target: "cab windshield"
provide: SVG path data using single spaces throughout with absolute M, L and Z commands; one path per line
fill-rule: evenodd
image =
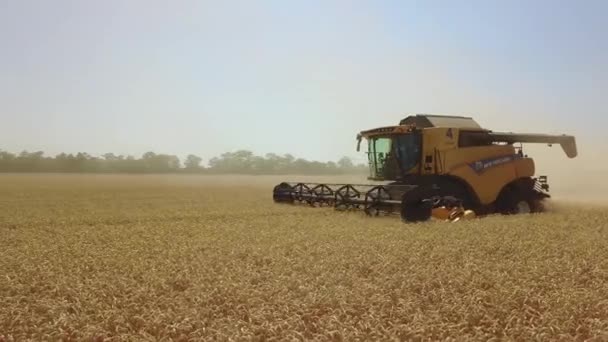
M 417 165 L 420 160 L 421 152 L 421 139 L 419 134 L 412 133 L 398 135 L 371 137 L 368 141 L 368 155 L 370 171 L 370 178 L 378 180 L 392 180 L 396 179 L 398 175 L 407 173 Z

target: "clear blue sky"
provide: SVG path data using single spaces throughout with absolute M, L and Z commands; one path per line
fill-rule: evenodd
M 608 1 L 174 1 L 52 1 L 0 0 L 0 150 L 43 150 L 51 154 L 82 151 L 98 154 L 109 152 L 138 155 L 150 150 L 182 156 L 192 152 L 206 159 L 235 149 L 250 149 L 257 153 L 289 153 L 316 160 L 334 160 L 344 155 L 364 157 L 354 151 L 356 132 L 367 128 L 397 123 L 406 113 L 419 112 L 472 115 L 487 129 L 589 134 L 579 140 L 583 149 L 594 139 L 608 147 L 605 131 L 608 121 L 605 99 L 608 94 Z

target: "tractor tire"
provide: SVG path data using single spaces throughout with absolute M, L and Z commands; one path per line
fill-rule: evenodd
M 432 208 L 426 203 L 422 201 L 417 201 L 415 202 L 408 202 L 410 203 L 403 202 L 401 206 L 401 217 L 403 221 L 408 223 L 421 222 L 429 220 L 431 216 L 432 212 Z
M 432 205 L 427 200 L 433 197 L 437 191 L 436 189 L 419 187 L 403 194 L 402 199 L 400 215 L 402 220 L 407 223 L 420 222 L 426 221 L 430 219 L 432 212 Z
M 392 184 L 411 184 L 431 191 L 428 197 L 439 196 L 443 197 L 448 196 L 452 196 L 462 200 L 464 208 L 477 211 L 480 205 L 479 200 L 473 189 L 462 180 L 456 177 L 441 175 L 425 175 L 421 176 L 411 175 L 407 175 L 404 179 Z
M 532 189 L 524 189 L 516 187 L 511 187 L 504 190 L 503 191 L 497 200 L 496 205 L 497 212 L 504 215 L 511 215 L 526 214 L 539 213 L 544 211 L 542 200 Z
M 432 214 L 433 204 L 431 199 L 436 198 L 452 198 L 463 203 L 466 209 L 474 209 L 475 207 L 469 193 L 461 184 L 448 180 L 440 179 L 437 183 L 428 185 L 420 186 L 403 194 L 401 206 L 401 217 L 404 222 L 419 222 L 429 220 Z

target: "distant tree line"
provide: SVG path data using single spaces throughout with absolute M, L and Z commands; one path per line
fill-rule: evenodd
M 311 161 L 295 157 L 289 154 L 281 155 L 270 153 L 263 156 L 254 155 L 251 151 L 242 150 L 234 152 L 228 152 L 209 160 L 208 165 L 202 165 L 203 158 L 195 155 L 188 155 L 183 162 L 175 155 L 159 154 L 152 152 L 147 152 L 139 158 L 108 153 L 101 156 L 93 156 L 86 153 L 68 154 L 62 153 L 53 157 L 45 156 L 43 152 L 23 152 L 16 154 L 0 150 L 0 172 L 67 172 L 90 173 L 195 173 L 224 174 L 228 173 L 237 174 L 335 174 L 362 173 L 367 171 L 367 166 L 363 164 L 355 164 L 350 158 L 344 157 L 336 162 L 325 162 Z

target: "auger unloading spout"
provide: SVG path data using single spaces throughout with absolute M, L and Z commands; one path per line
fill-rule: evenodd
M 454 221 L 492 213 L 512 214 L 542 212 L 543 200 L 549 197 L 547 176 L 534 176 L 535 168 L 533 159 L 525 155 L 521 147 L 516 147 L 513 143 L 535 143 L 560 144 L 569 158 L 577 157 L 575 138 L 571 136 L 522 133 L 497 133 L 481 128 L 472 118 L 455 116 L 413 115 L 401 120 L 399 125 L 379 128 L 360 132 L 357 136 L 357 150 L 363 138 L 367 140 L 370 169 L 369 180 L 389 182 L 385 184 L 339 184 L 283 182 L 273 188 L 273 200 L 279 203 L 306 204 L 310 206 L 329 206 L 339 210 L 358 209 L 372 216 L 398 213 L 405 222 L 423 221 L 433 217 Z

